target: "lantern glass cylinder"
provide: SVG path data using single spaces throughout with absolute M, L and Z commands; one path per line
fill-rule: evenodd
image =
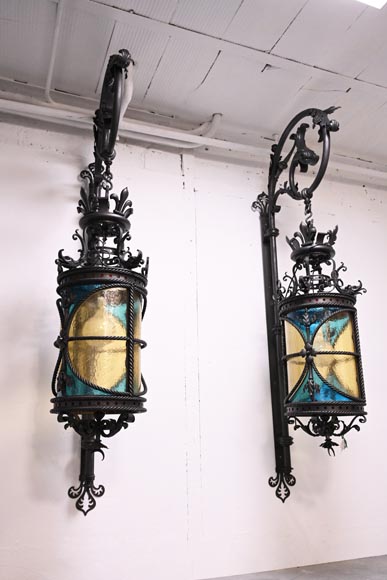
M 131 287 L 99 287 L 74 286 L 71 293 L 72 301 L 69 309 L 70 315 L 68 329 L 68 346 L 66 360 L 66 368 L 67 382 L 66 395 L 98 395 L 105 394 L 98 389 L 114 392 L 131 393 L 137 396 L 141 391 L 141 369 L 140 371 L 142 299 L 141 295 Z
M 288 393 L 285 404 L 287 415 L 310 414 L 331 411 L 334 404 L 336 414 L 352 414 L 358 410 L 358 405 L 365 402 L 363 386 L 356 314 L 352 299 L 335 295 L 314 295 L 313 297 L 301 296 L 283 301 L 281 309 L 284 331 L 284 347 Z

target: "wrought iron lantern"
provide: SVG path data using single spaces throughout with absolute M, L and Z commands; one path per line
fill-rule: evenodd
M 113 162 L 123 94 L 123 83 L 129 65 L 133 62 L 127 50 L 120 50 L 118 54 L 111 56 L 106 69 L 100 104 L 94 119 L 94 162 L 80 174 L 85 182 L 77 209 L 81 216 L 79 223 L 82 233 L 77 230 L 73 237 L 81 243 L 79 259 L 73 259 L 60 251 L 56 262 L 58 266 L 58 293 L 60 297 L 57 302 L 61 323 L 61 332 L 54 345 L 60 350 L 52 381 L 53 407 L 51 411 L 66 428 L 71 427 L 81 436 L 81 462 L 79 486 L 70 488 L 67 494 L 76 501 L 76 507 L 86 515 L 96 504 L 96 499 L 104 494 L 104 486 L 94 484 L 94 455 L 97 451 L 104 456 L 105 445 L 100 439 L 111 437 L 134 421 L 136 413 L 144 412 L 146 386 L 140 370 L 140 351 L 146 344 L 141 338 L 141 322 L 146 306 L 146 293 L 148 261 L 144 262 L 141 252 L 133 256 L 128 247 L 130 224 L 128 219 L 133 211 L 126 187 L 119 195 L 111 193 L 112 185 L 111 166 Z
M 338 122 L 329 118 L 335 107 L 326 110 L 308 109 L 300 113 L 289 123 L 277 144 L 273 145 L 268 180 L 268 193 L 259 194 L 252 207 L 260 213 L 266 312 L 276 466 L 276 476 L 269 478 L 269 486 L 276 488 L 276 496 L 284 502 L 290 494 L 290 487 L 295 485 L 296 480 L 292 473 L 290 450 L 293 439 L 289 436 L 288 423 L 314 437 L 324 437 L 321 446 L 334 456 L 338 437 L 346 446 L 345 435 L 352 429 L 360 431 L 359 423 L 366 422 L 365 400 L 356 309 L 356 296 L 365 291 L 360 280 L 357 285 L 345 285 L 341 277 L 346 268 L 343 263 L 336 265 L 334 248 L 338 227 L 325 233 L 318 232 L 314 224 L 311 205 L 313 194 L 324 176 L 328 164 L 330 149 L 330 133 L 339 130 Z M 275 221 L 275 214 L 280 211 L 279 198 L 284 194 L 303 202 L 305 207 L 305 220 L 291 239 L 285 238 L 292 249 L 291 258 L 294 262 L 291 274 L 285 274 L 283 282 L 279 282 L 276 239 L 279 234 Z M 317 129 L 322 148 L 321 159 L 306 143 L 307 123 L 301 121 L 311 118 L 313 129 Z M 311 166 L 319 166 L 310 186 L 300 190 L 295 177 L 296 170 L 306 173 Z M 280 176 L 288 168 L 288 180 L 277 188 Z M 283 156 L 285 145 L 292 141 L 289 153 Z

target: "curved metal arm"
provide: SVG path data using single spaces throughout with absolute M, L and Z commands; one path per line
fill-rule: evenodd
M 133 62 L 129 52 L 125 49 L 121 49 L 118 54 L 112 55 L 109 60 L 104 78 L 100 101 L 100 105 L 95 114 L 94 121 L 94 133 L 95 145 L 94 150 L 96 174 L 103 174 L 103 164 L 105 164 L 107 172 L 115 156 L 114 150 L 118 131 L 121 109 L 123 94 L 123 84 L 124 74 L 126 75 L 129 64 Z
M 268 189 L 269 198 L 274 209 L 279 194 L 286 193 L 294 199 L 299 200 L 311 198 L 313 193 L 320 183 L 325 173 L 329 161 L 330 145 L 330 132 L 339 130 L 339 124 L 334 120 L 329 119 L 328 115 L 334 112 L 338 107 L 331 107 L 325 110 L 312 108 L 304 110 L 294 117 L 285 129 L 280 138 L 278 144 L 273 145 L 269 172 Z M 301 120 L 308 117 L 312 118 L 312 128 L 319 126 L 319 142 L 322 142 L 322 151 L 321 160 L 317 154 L 307 146 L 305 136 L 309 127 L 308 123 L 302 123 L 293 134 L 292 131 Z M 320 159 L 320 164 L 316 176 L 309 186 L 300 191 L 295 180 L 295 171 L 299 166 L 301 173 L 306 173 L 309 167 L 317 164 Z M 289 167 L 289 177 L 283 188 L 276 190 L 278 180 L 283 171 Z M 283 160 L 282 153 L 288 138 L 294 141 L 294 145 Z

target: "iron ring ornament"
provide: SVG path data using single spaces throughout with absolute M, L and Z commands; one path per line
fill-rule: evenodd
M 141 335 L 141 323 L 147 304 L 147 281 L 149 261 L 144 259 L 141 250 L 133 254 L 128 246 L 131 237 L 129 217 L 134 213 L 128 190 L 124 188 L 119 195 L 112 193 L 113 181 L 111 166 L 116 154 L 115 147 L 121 110 L 124 77 L 132 60 L 128 51 L 123 49 L 109 59 L 104 79 L 100 103 L 94 118 L 94 161 L 80 174 L 83 181 L 77 210 L 80 215 L 79 226 L 72 238 L 80 243 L 78 258 L 69 257 L 60 249 L 56 262 L 58 269 L 58 295 L 57 305 L 62 328 L 55 343 L 59 353 L 52 380 L 53 406 L 51 411 L 66 428 L 72 428 L 81 437 L 81 463 L 78 487 L 72 486 L 67 494 L 76 501 L 76 508 L 86 514 L 96 507 L 96 499 L 104 494 L 105 486 L 94 484 L 94 454 L 100 453 L 103 459 L 106 446 L 101 439 L 111 438 L 135 420 L 135 415 L 145 412 L 145 396 L 147 389 L 140 367 L 141 350 L 147 346 Z
M 357 296 L 366 292 L 360 280 L 355 284 L 346 284 L 341 277 L 347 270 L 343 262 L 336 263 L 334 247 L 338 231 L 337 226 L 325 232 L 319 232 L 314 224 L 312 209 L 313 194 L 324 177 L 329 161 L 331 133 L 339 130 L 339 124 L 329 116 L 337 109 L 333 107 L 325 110 L 307 109 L 294 117 L 272 149 L 267 192 L 260 193 L 251 208 L 260 214 L 266 314 L 276 467 L 276 476 L 269 478 L 269 485 L 276 488 L 276 496 L 283 502 L 290 496 L 290 488 L 295 482 L 292 472 L 290 449 L 292 442 L 288 429 L 289 424 L 313 437 L 323 437 L 321 446 L 334 456 L 338 438 L 345 448 L 347 444 L 345 437 L 351 430 L 360 431 L 360 425 L 366 421 L 365 398 L 357 317 L 355 305 Z M 282 194 L 304 203 L 304 220 L 291 238 L 286 237 L 294 264 L 290 273 L 285 273 L 281 282 L 278 272 L 276 237 L 280 234 L 275 222 L 275 216 L 281 209 L 279 199 Z M 317 130 L 322 149 L 320 156 L 307 145 L 307 133 L 310 128 Z M 315 170 L 310 185 L 300 188 L 296 179 L 296 171 L 307 173 L 311 167 Z M 284 156 L 284 148 L 288 141 L 292 142 L 289 152 Z M 288 176 L 282 184 L 277 184 L 284 171 Z

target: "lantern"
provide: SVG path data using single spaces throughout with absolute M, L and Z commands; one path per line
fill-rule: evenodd
M 77 231 L 73 237 L 81 243 L 80 258 L 76 260 L 64 255 L 62 249 L 58 256 L 58 306 L 61 322 L 61 332 L 55 344 L 59 349 L 59 356 L 53 378 L 53 411 L 66 428 L 71 427 L 81 436 L 81 465 L 79 486 L 69 488 L 69 496 L 76 500 L 76 507 L 86 515 L 96 504 L 96 498 L 104 494 L 104 487 L 94 485 L 94 454 L 106 448 L 100 438 L 111 437 L 135 419 L 135 414 L 144 412 L 146 386 L 141 374 L 140 365 L 141 349 L 147 345 L 141 338 L 141 320 L 145 311 L 148 262 L 144 263 L 141 252 L 133 256 L 127 246 L 130 236 L 129 218 L 133 211 L 127 188 L 119 196 L 111 193 L 112 185 L 111 165 L 115 155 L 114 149 L 118 128 L 124 80 L 128 67 L 134 65 L 127 50 L 121 50 L 119 54 L 111 56 L 106 71 L 99 108 L 94 117 L 95 144 L 94 149 L 95 162 L 80 174 L 85 181 L 78 206 L 81 234 Z
M 269 478 L 269 485 L 276 488 L 276 496 L 284 502 L 290 494 L 290 487 L 295 485 L 296 481 L 292 473 L 290 450 L 293 439 L 289 436 L 288 423 L 314 437 L 323 437 L 322 446 L 333 456 L 338 445 L 334 438 L 340 438 L 346 446 L 345 435 L 353 429 L 359 431 L 359 423 L 365 423 L 365 399 L 356 308 L 356 296 L 365 291 L 360 281 L 357 285 L 345 285 L 340 275 L 347 270 L 343 263 L 336 265 L 334 245 L 337 237 L 338 226 L 325 233 L 316 231 L 311 206 L 313 193 L 322 180 L 328 164 L 330 147 L 330 133 L 338 130 L 338 123 L 328 118 L 335 108 L 325 110 L 309 109 L 299 114 L 288 124 L 277 145 L 273 145 L 269 175 L 268 193 L 261 193 L 253 204 L 253 209 L 260 211 L 270 374 L 276 463 L 276 476 Z M 292 250 L 291 257 L 294 262 L 292 273 L 285 275 L 283 282 L 279 282 L 276 237 L 280 234 L 275 224 L 275 214 L 280 211 L 279 196 L 285 194 L 305 204 L 305 220 L 291 239 L 286 239 Z M 303 122 L 293 131 L 304 117 L 312 118 L 313 128 L 317 127 L 322 148 L 321 160 L 306 144 L 307 123 Z M 316 166 L 321 161 L 310 186 L 300 190 L 295 179 L 296 168 L 305 174 L 311 166 Z M 277 182 L 282 172 L 289 167 L 289 179 L 277 189 Z M 293 141 L 290 152 L 282 158 L 283 149 L 288 139 Z

